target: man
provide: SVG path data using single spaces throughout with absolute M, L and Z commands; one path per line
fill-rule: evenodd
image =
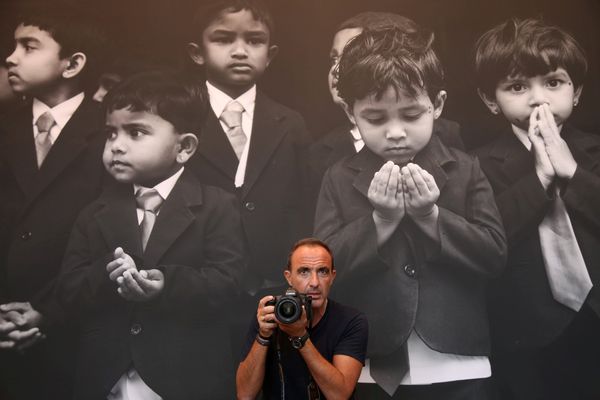
M 243 353 L 244 358 L 238 368 L 236 377 L 238 398 L 254 399 L 262 388 L 264 399 L 279 398 L 294 399 L 351 398 L 364 361 L 367 343 L 368 327 L 365 315 L 327 298 L 336 275 L 331 252 L 327 245 L 317 239 L 310 238 L 301 240 L 293 246 L 284 275 L 290 287 L 297 292 L 311 297 L 312 320 L 308 318 L 303 305 L 302 315 L 296 322 L 285 324 L 277 319 L 272 295 L 264 296 L 259 302 L 256 317 L 252 322 Z

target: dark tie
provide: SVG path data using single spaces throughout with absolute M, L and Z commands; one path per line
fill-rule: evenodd
M 399 349 L 388 355 L 380 357 L 374 357 L 370 358 L 370 372 L 371 376 L 375 381 L 388 395 L 393 396 L 404 376 L 408 371 L 408 361 L 407 346 L 405 342 Z
M 227 136 L 238 159 L 240 159 L 246 143 L 247 137 L 242 128 L 242 114 L 244 110 L 243 106 L 238 101 L 232 101 L 227 104 L 219 119 L 228 127 Z
M 156 190 L 157 189 L 145 188 L 141 187 L 136 193 L 136 202 L 138 207 L 144 211 L 144 215 L 140 225 L 142 245 L 143 250 L 145 250 L 146 246 L 155 222 L 157 213 L 164 200 Z
M 49 151 L 52 146 L 52 143 L 50 139 L 50 131 L 53 125 L 55 125 L 55 120 L 50 112 L 46 112 L 39 116 L 35 124 L 38 130 L 38 133 L 35 138 L 36 153 L 38 168 L 40 168 Z

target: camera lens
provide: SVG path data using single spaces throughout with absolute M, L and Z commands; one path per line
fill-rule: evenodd
M 281 315 L 286 319 L 291 317 L 295 314 L 296 310 L 296 308 L 294 304 L 290 302 L 286 302 L 281 305 L 280 310 L 279 310 Z
M 294 297 L 282 297 L 277 303 L 275 313 L 276 311 L 276 316 L 279 321 L 286 324 L 290 324 L 296 321 L 300 318 L 302 310 L 301 305 L 298 300 Z

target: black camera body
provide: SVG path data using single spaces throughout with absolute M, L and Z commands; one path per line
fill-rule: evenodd
M 302 317 L 302 306 L 306 308 L 307 317 L 310 327 L 312 320 L 312 298 L 308 295 L 299 293 L 294 289 L 290 288 L 286 290 L 284 295 L 275 297 L 275 299 L 271 300 L 266 303 L 266 306 L 272 305 L 276 306 L 274 312 L 278 321 L 284 324 L 292 324 Z

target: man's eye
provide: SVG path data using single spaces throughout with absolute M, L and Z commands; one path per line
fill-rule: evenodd
M 299 273 L 301 276 L 305 276 L 309 275 L 309 271 L 307 270 L 300 270 Z
M 320 276 L 324 276 L 324 277 L 329 275 L 329 270 L 327 269 L 320 269 L 318 272 L 318 273 Z

